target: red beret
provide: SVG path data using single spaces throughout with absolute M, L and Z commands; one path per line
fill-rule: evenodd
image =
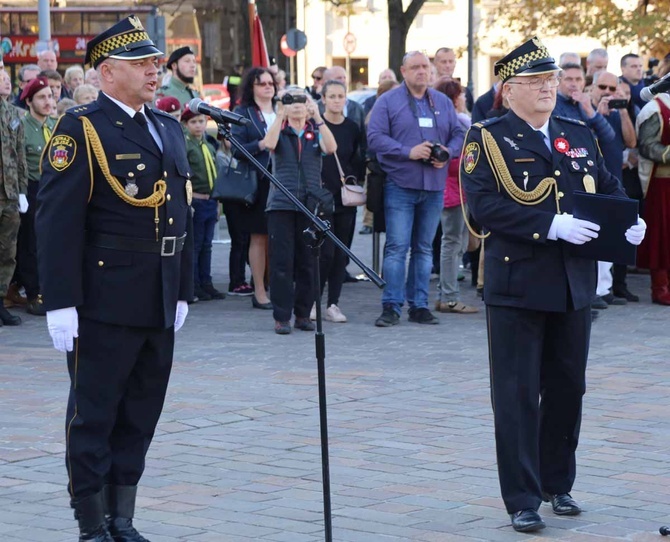
M 31 98 L 38 92 L 45 88 L 49 88 L 48 81 L 46 77 L 36 77 L 24 88 L 20 96 L 20 100 L 24 101 Z
M 180 119 L 181 122 L 186 122 L 191 119 L 201 114 L 201 113 L 196 112 L 192 111 L 186 103 L 182 112 Z
M 155 102 L 156 108 L 164 112 L 169 113 L 179 110 L 181 106 L 179 101 L 177 98 L 170 96 L 167 96 L 160 98 Z

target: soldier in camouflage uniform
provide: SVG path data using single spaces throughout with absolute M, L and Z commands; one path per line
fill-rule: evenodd
M 20 116 L 20 112 L 3 98 L 0 102 L 0 143 L 1 147 L 0 158 L 0 299 L 5 297 L 15 268 L 16 244 L 20 221 L 19 212 L 20 202 L 24 211 L 27 206 L 26 194 L 27 190 L 27 170 L 24 146 L 24 131 Z M 18 325 L 22 322 L 19 317 L 10 313 L 0 303 L 0 325 Z
M 17 250 L 16 281 L 24 287 L 28 301 L 26 309 L 29 314 L 44 316 L 46 312 L 40 295 L 37 265 L 35 226 L 36 199 L 39 185 L 41 155 L 49 140 L 57 121 L 51 117 L 53 96 L 48 77 L 38 76 L 25 87 L 20 96 L 30 111 L 21 119 L 24 127 L 26 160 L 28 171 L 27 196 L 29 206 L 27 212 L 21 215 L 21 224 L 18 237 Z

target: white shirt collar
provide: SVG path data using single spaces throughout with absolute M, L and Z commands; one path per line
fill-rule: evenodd
M 541 132 L 545 137 L 546 135 L 547 140 L 550 140 L 549 127 L 549 120 L 547 120 L 547 121 L 543 126 L 538 129 L 536 129 L 531 126 L 534 130 Z
M 133 108 L 122 102 L 106 94 L 104 95 L 122 109 L 126 113 L 132 118 L 133 118 L 136 112 Z M 146 113 L 144 104 L 140 110 L 145 116 L 149 120 Z

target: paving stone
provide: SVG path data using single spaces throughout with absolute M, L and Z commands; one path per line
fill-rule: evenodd
M 400 325 L 388 330 L 372 326 L 380 311 L 380 292 L 369 282 L 344 285 L 340 306 L 350 319 L 346 325 L 324 322 L 328 402 L 330 469 L 334 540 L 345 542 L 506 542 L 554 540 L 585 542 L 659 540 L 658 526 L 670 523 L 670 417 L 670 341 L 667 308 L 649 303 L 649 276 L 629 275 L 629 289 L 642 294 L 642 302 L 603 311 L 593 328 L 574 494 L 586 511 L 575 518 L 559 518 L 545 504 L 540 509 L 549 527 L 533 536 L 514 533 L 500 498 L 490 400 L 485 312 L 470 316 L 440 314 L 440 327 L 410 324 L 404 311 Z M 174 367 L 163 413 L 147 458 L 147 467 L 139 489 L 136 525 L 154 542 L 314 542 L 323 540 L 323 504 L 318 389 L 313 333 L 294 333 L 283 338 L 273 333 L 272 315 L 252 309 L 249 299 L 230 297 L 223 301 L 192 304 L 184 329 L 177 335 Z M 43 318 L 22 314 L 23 326 L 0 328 L 0 542 L 66 542 L 77 538 L 66 490 L 63 425 L 69 384 L 63 356 L 52 349 Z M 214 284 L 227 289 L 228 244 L 214 245 Z M 370 262 L 370 236 L 356 237 L 353 248 Z M 463 302 L 484 307 L 466 280 L 461 286 Z

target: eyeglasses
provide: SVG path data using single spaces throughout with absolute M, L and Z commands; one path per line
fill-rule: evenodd
M 508 81 L 509 84 L 528 85 L 529 88 L 533 90 L 539 90 L 543 89 L 546 83 L 548 88 L 555 88 L 559 86 L 559 80 L 556 76 L 548 78 L 534 78 L 527 81 Z
M 262 82 L 258 82 L 254 83 L 255 86 L 264 87 L 270 87 L 275 85 L 275 83 L 271 81 L 260 81 Z
M 603 91 L 608 89 L 612 92 L 616 92 L 617 88 L 616 86 L 610 86 L 601 84 L 597 84 L 597 86 L 600 90 L 604 90 Z
M 311 77 L 316 81 L 318 81 L 322 80 L 322 76 L 312 75 Z

